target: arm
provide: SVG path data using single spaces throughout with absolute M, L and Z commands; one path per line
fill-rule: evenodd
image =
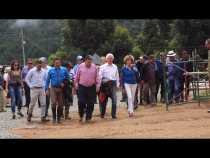
M 49 71 L 47 75 L 46 83 L 45 88 L 46 92 L 49 88 L 50 80 L 50 75 L 51 77 L 50 72 L 52 71 Z
M 79 80 L 80 76 L 80 66 L 77 71 L 75 76 L 74 83 L 75 89 L 78 89 Z
M 117 83 L 117 87 L 121 86 L 120 85 L 119 73 L 117 67 L 116 69 L 116 77 L 117 81 L 116 79 Z
M 99 69 L 97 69 L 96 72 L 96 92 L 99 92 L 100 86 L 100 82 Z
M 121 85 L 123 88 L 124 84 L 124 69 L 122 69 L 121 72 Z
M 31 83 L 32 73 L 33 72 L 29 71 L 25 78 L 25 81 L 30 88 L 31 88 L 31 84 L 29 83 Z

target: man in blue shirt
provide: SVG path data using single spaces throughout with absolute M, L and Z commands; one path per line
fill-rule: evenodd
M 156 92 L 156 101 L 157 99 L 158 93 L 161 86 L 161 92 L 160 90 L 161 95 L 161 99 L 160 100 L 163 104 L 165 101 L 165 93 L 164 80 L 163 69 L 164 69 L 163 65 L 164 67 L 163 63 L 164 63 L 166 58 L 164 54 L 165 53 L 160 53 L 160 59 L 155 61 L 156 67 L 157 65 L 156 76 L 156 87 L 157 85 L 156 89 L 157 87 Z
M 61 66 L 61 61 L 59 58 L 55 58 L 54 61 L 54 67 L 49 70 L 47 77 L 45 91 L 46 89 L 46 95 L 49 95 L 49 84 L 51 84 L 50 93 L 51 97 L 52 109 L 53 119 L 53 123 L 61 123 L 60 121 L 62 113 L 63 107 L 63 89 L 65 85 L 64 86 L 65 81 L 69 79 L 69 74 L 66 68 L 62 67 Z M 57 115 L 56 113 L 57 110 Z

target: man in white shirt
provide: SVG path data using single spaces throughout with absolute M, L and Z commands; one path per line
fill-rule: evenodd
M 112 100 L 112 118 L 115 119 L 116 119 L 116 113 L 117 95 L 116 97 L 117 88 L 119 88 L 120 84 L 119 79 L 119 75 L 117 66 L 114 64 L 113 63 L 114 58 L 113 54 L 109 53 L 106 56 L 106 61 L 108 62 L 100 66 L 99 73 L 100 80 L 101 84 L 101 87 L 99 95 L 99 101 L 101 116 L 101 118 L 104 118 L 104 114 L 105 116 L 107 102 L 109 96 Z
M 28 122 L 32 121 L 31 120 L 32 115 L 34 107 L 38 99 L 39 99 L 41 106 L 41 121 L 44 122 L 48 121 L 45 116 L 46 102 L 45 85 L 46 78 L 47 76 L 45 70 L 42 69 L 42 62 L 43 61 L 39 60 L 37 61 L 36 62 L 36 67 L 35 67 L 29 71 L 25 79 L 26 82 L 30 88 L 31 97 L 31 101 L 29 107 L 28 117 L 27 118 Z

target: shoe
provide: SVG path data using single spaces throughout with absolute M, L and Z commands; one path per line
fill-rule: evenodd
M 31 119 L 32 115 L 30 114 L 28 114 L 27 121 L 30 122 L 31 122 Z
M 53 124 L 56 124 L 56 119 L 53 119 Z
M 100 116 L 103 120 L 104 116 L 104 115 L 100 115 Z
M 139 106 L 134 106 L 134 110 L 136 110 L 138 107 Z
M 117 117 L 116 116 L 112 116 L 112 119 L 117 119 Z
M 18 113 L 17 114 L 22 117 L 24 117 L 24 115 L 20 112 L 22 111 L 18 111 Z
M 91 121 L 91 119 L 86 119 L 85 121 L 86 123 L 90 123 Z
M 41 120 L 41 122 L 47 122 L 51 120 L 47 119 L 45 118 L 47 117 L 42 117 Z
M 12 119 L 16 119 L 16 115 L 14 114 L 13 113 Z
M 129 112 L 129 117 L 133 117 L 134 115 L 134 113 L 132 111 L 130 114 Z
M 59 118 L 57 121 L 58 124 L 61 124 L 61 122 Z
M 65 120 L 71 120 L 71 117 L 67 116 L 65 116 Z

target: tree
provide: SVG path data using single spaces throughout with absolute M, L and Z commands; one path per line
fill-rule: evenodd
M 122 63 L 123 59 L 123 57 L 129 53 L 132 53 L 132 50 L 134 43 L 133 39 L 130 34 L 127 28 L 123 27 L 124 26 L 117 25 L 114 32 L 108 41 L 107 40 L 103 46 L 102 45 L 103 50 L 101 50 L 103 56 L 104 55 L 110 51 L 113 53 L 116 58 L 115 57 L 115 62 L 119 64 L 120 63 Z
M 67 49 L 71 47 L 79 48 L 83 51 L 87 53 L 91 52 L 92 53 L 97 52 L 97 51 L 106 40 L 109 39 L 110 35 L 113 33 L 114 29 L 114 24 L 113 20 L 67 20 L 65 21 L 65 25 L 63 28 L 63 34 L 64 40 L 63 38 L 63 43 Z

